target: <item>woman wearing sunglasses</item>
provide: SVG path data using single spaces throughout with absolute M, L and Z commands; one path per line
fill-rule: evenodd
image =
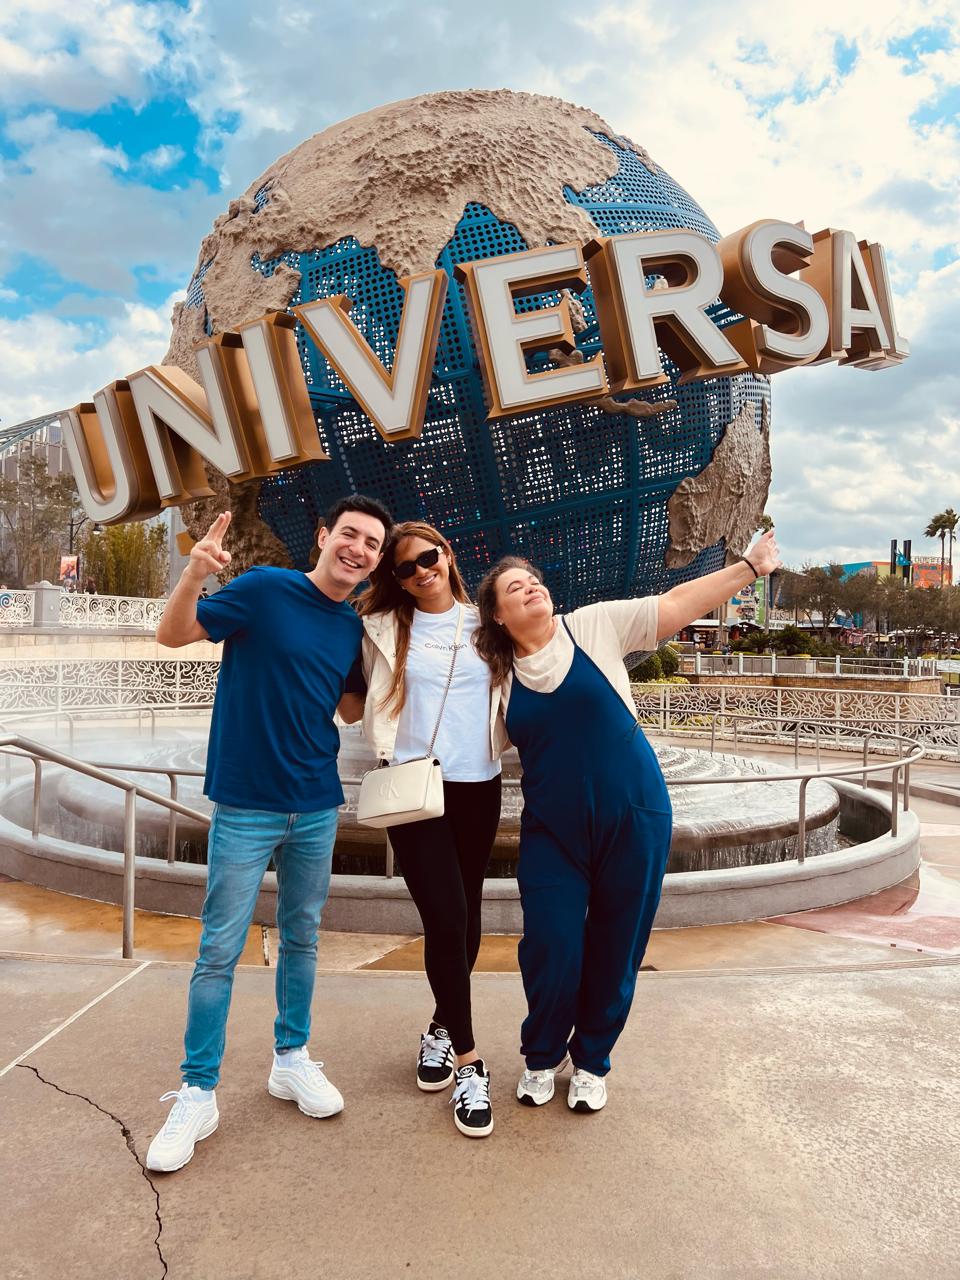
M 364 734 L 381 761 L 397 764 L 427 755 L 435 731 L 433 753 L 443 767 L 444 815 L 388 828 L 402 874 L 423 923 L 425 967 L 436 1005 L 421 1040 L 416 1071 L 418 1088 L 437 1092 L 456 1080 L 453 1102 L 456 1127 L 469 1137 L 484 1137 L 493 1130 L 489 1073 L 475 1046 L 471 1017 L 470 976 L 480 947 L 483 882 L 499 820 L 502 722 L 496 722 L 500 696 L 491 687 L 490 671 L 469 642 L 480 618 L 469 598 L 449 543 L 429 524 L 410 522 L 397 525 L 358 605 L 364 622 L 363 664 L 367 690 L 363 713 Z

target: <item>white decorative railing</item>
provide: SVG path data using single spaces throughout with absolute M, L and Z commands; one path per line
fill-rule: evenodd
M 165 598 L 146 598 L 63 592 L 60 598 L 59 607 L 59 625 L 66 627 L 112 630 L 131 628 L 155 631 L 167 602 Z
M 901 677 L 922 676 L 927 677 L 936 676 L 947 665 L 932 658 L 905 658 L 838 657 L 821 658 L 786 656 L 771 654 L 758 655 L 737 652 L 728 654 L 709 654 L 701 653 L 681 655 L 680 674 L 729 675 L 796 675 L 813 676 L 842 675 Z
M 787 688 L 767 686 L 666 684 L 634 684 L 634 699 L 642 725 L 668 732 L 684 730 L 710 734 L 712 720 L 717 719 L 722 730 L 739 716 L 751 717 L 739 729 L 740 737 L 785 738 L 796 725 L 827 721 L 834 724 L 821 735 L 824 745 L 848 746 L 866 732 L 890 732 L 923 743 L 930 753 L 960 758 L 960 699 L 945 696 L 852 689 Z
M 35 593 L 30 590 L 22 590 L 2 589 L 0 593 L 0 626 L 11 626 L 20 627 L 30 625 L 34 622 L 35 610 Z
M 791 739 L 795 728 L 828 721 L 833 723 L 820 734 L 825 746 L 849 747 L 861 741 L 865 733 L 889 732 L 922 743 L 930 754 L 960 759 L 960 697 L 850 689 L 783 688 L 745 685 L 634 684 L 632 691 L 642 725 L 665 732 L 686 731 L 710 736 L 712 725 L 725 737 L 738 717 L 747 717 L 736 730 L 745 740 L 753 737 Z M 0 660 L 0 714 L 78 712 L 145 709 L 170 710 L 212 706 L 220 661 L 193 659 L 80 659 L 76 660 L 26 661 Z
M 138 707 L 169 709 L 212 705 L 220 661 L 188 659 L 88 659 L 71 661 L 0 661 L 0 714 L 18 712 L 132 709 Z

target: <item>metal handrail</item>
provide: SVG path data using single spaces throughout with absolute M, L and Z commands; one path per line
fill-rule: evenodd
M 177 816 L 181 814 L 209 827 L 210 816 L 177 800 L 177 777 L 201 777 L 204 771 L 167 765 L 93 764 L 15 734 L 0 737 L 0 753 L 33 761 L 34 774 L 32 820 L 32 839 L 39 839 L 44 760 L 124 791 L 123 854 L 123 921 L 122 952 L 125 959 L 133 959 L 136 885 L 136 802 L 139 797 L 168 810 L 167 862 L 176 863 Z M 865 739 L 861 764 L 823 772 L 820 766 L 819 732 L 817 736 L 817 772 L 741 775 L 722 778 L 679 778 L 667 780 L 667 787 L 720 786 L 736 783 L 800 782 L 797 836 L 797 864 L 802 867 L 806 856 L 806 801 L 808 784 L 818 778 L 842 778 L 859 775 L 864 788 L 869 774 L 892 770 L 891 835 L 897 835 L 899 804 L 900 773 L 903 769 L 903 811 L 910 808 L 910 766 L 925 756 L 924 747 L 897 734 L 874 730 Z M 893 760 L 885 759 L 874 765 L 867 764 L 868 745 L 876 737 L 910 745 L 910 750 Z M 155 773 L 166 776 L 170 785 L 169 798 L 136 783 L 116 776 L 116 772 Z M 393 875 L 393 857 L 388 835 L 387 840 L 387 876 Z M 360 778 L 347 777 L 342 779 L 348 786 L 359 784 Z M 519 778 L 505 778 L 506 786 L 520 786 Z M 778 717 L 758 717 L 743 713 L 738 719 L 773 719 Z M 843 725 L 844 721 L 821 721 L 819 725 Z M 795 764 L 799 735 L 795 734 Z M 711 752 L 715 739 L 711 732 Z
M 122 954 L 124 958 L 134 958 L 136 799 L 140 797 L 175 812 L 209 825 L 209 817 L 171 798 L 165 797 L 126 779 L 119 778 L 103 769 L 17 735 L 0 736 L 0 749 L 8 754 L 17 754 L 32 760 L 34 768 L 34 787 L 32 817 L 32 839 L 39 839 L 42 778 L 42 762 L 48 761 L 125 791 L 123 856 L 124 864 L 122 904 Z

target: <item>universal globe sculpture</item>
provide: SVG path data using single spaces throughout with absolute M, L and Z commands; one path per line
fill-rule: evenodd
M 354 489 L 379 496 L 399 519 L 426 519 L 447 533 L 473 586 L 491 560 L 513 549 L 542 565 L 561 609 L 600 599 L 651 593 L 721 566 L 726 552 L 742 550 L 763 509 L 768 483 L 769 384 L 765 378 L 746 375 L 681 385 L 669 360 L 670 382 L 637 397 L 629 395 L 489 423 L 463 292 L 453 273 L 458 264 L 573 239 L 674 227 L 694 229 L 715 242 L 720 234 L 701 208 L 645 151 L 591 112 L 551 98 L 500 90 L 432 94 L 383 107 L 333 126 L 303 143 L 273 164 L 219 220 L 203 243 L 186 301 L 176 308 L 168 361 L 196 376 L 193 342 L 264 314 L 322 297 L 347 293 L 354 301 L 350 316 L 385 365 L 392 359 L 403 302 L 397 276 L 440 267 L 451 277 L 422 438 L 398 443 L 384 441 L 300 325 L 297 342 L 327 461 L 295 468 L 184 513 L 195 532 L 224 500 L 240 510 L 240 568 L 263 552 L 265 531 L 251 529 L 258 517 L 273 531 L 294 566 L 307 568 L 317 518 L 335 498 Z M 590 290 L 573 303 L 578 349 L 588 357 L 601 347 Z M 735 318 L 718 302 L 711 313 L 720 326 Z M 555 294 L 524 301 L 525 308 L 556 303 Z

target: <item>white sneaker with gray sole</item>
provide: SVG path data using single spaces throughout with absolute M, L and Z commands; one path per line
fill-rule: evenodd
M 538 1070 L 525 1069 L 517 1085 L 517 1097 L 521 1104 L 529 1106 L 542 1106 L 553 1098 L 555 1090 L 555 1075 L 564 1069 L 570 1060 L 566 1055 L 557 1067 Z
M 160 1101 L 175 1099 L 164 1124 L 150 1144 L 145 1161 L 147 1170 L 159 1172 L 173 1172 L 183 1167 L 193 1157 L 196 1143 L 212 1134 L 218 1128 L 219 1116 L 215 1093 L 183 1084 L 180 1089 L 163 1094 Z
M 327 1118 L 343 1110 L 344 1102 L 342 1095 L 326 1077 L 322 1070 L 323 1063 L 312 1061 L 305 1046 L 281 1055 L 275 1055 L 267 1086 L 268 1092 L 275 1098 L 295 1101 L 302 1113 L 315 1118 Z
M 568 1092 L 568 1107 L 572 1110 L 584 1113 L 590 1113 L 598 1111 L 606 1105 L 607 1099 L 605 1078 L 577 1068 L 571 1079 Z

